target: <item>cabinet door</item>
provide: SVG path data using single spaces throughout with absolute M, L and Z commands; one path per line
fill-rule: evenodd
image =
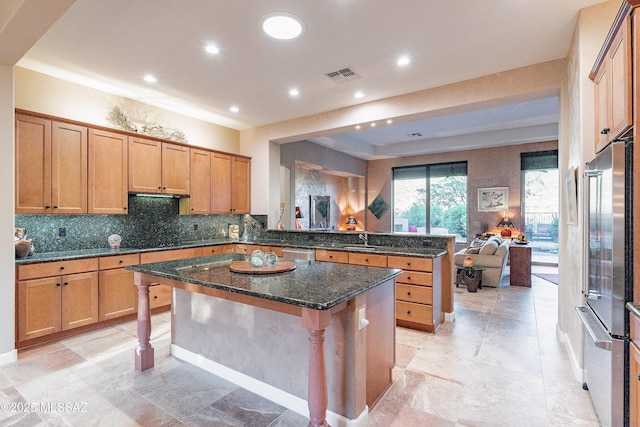
M 610 79 L 610 104 L 611 108 L 610 121 L 610 140 L 620 135 L 628 128 L 632 125 L 632 101 L 631 97 L 632 89 L 631 76 L 632 72 L 631 65 L 631 20 L 628 16 L 620 29 L 614 40 L 608 55 Z
M 233 157 L 232 166 L 232 176 L 231 185 L 232 199 L 231 206 L 234 214 L 250 214 L 250 160 L 243 158 Z
M 116 318 L 137 312 L 138 290 L 134 284 L 133 272 L 122 268 L 109 270 L 100 271 L 99 276 L 99 320 L 101 321 Z
M 15 208 L 15 214 L 38 214 L 51 213 L 51 120 L 16 114 L 15 121 Z
M 17 299 L 18 331 L 18 341 L 22 341 L 51 334 L 61 330 L 61 281 L 60 277 L 50 277 L 48 278 L 22 281 L 18 282 Z
M 103 214 L 128 214 L 128 153 L 127 136 L 119 134 L 100 130 L 89 129 L 88 152 L 88 213 Z
M 191 149 L 191 156 L 190 174 L 191 176 L 189 206 L 190 213 L 195 214 L 209 214 L 211 206 L 211 165 L 210 152 L 202 150 Z
M 98 272 L 91 272 L 89 273 L 84 273 L 62 276 L 61 304 L 62 314 L 62 330 L 65 330 L 97 322 L 99 317 L 98 312 Z
M 640 350 L 635 342 L 630 343 L 629 362 L 629 390 L 630 426 L 635 427 L 640 426 Z
M 134 137 L 129 137 L 128 147 L 129 151 L 128 192 L 156 193 L 160 193 L 162 188 L 161 182 L 162 178 L 161 174 L 162 156 L 161 142 Z
M 162 143 L 162 192 L 167 194 L 188 195 L 190 191 L 190 148 L 168 143 Z
M 232 163 L 231 156 L 220 153 L 212 152 L 211 157 L 211 214 L 232 213 L 231 196 L 231 177 Z
M 87 128 L 80 126 L 57 122 L 52 122 L 51 189 L 52 214 L 87 214 Z
M 595 127 L 596 133 L 595 137 L 596 143 L 596 152 L 602 150 L 608 143 L 611 130 L 609 122 L 610 122 L 609 111 L 609 85 L 608 62 L 605 61 L 599 70 L 594 80 L 595 86 L 595 104 L 596 108 L 595 123 Z

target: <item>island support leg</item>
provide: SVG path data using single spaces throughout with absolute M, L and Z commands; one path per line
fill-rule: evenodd
M 142 281 L 140 274 L 136 272 L 134 275 L 134 282 L 138 289 L 138 305 L 137 332 L 139 344 L 135 351 L 135 369 L 141 371 L 149 369 L 154 366 L 154 349 L 150 343 L 151 327 L 151 322 L 149 296 L 149 287 L 150 283 Z
M 328 404 L 326 369 L 324 354 L 324 333 L 326 328 L 330 322 L 330 312 L 302 308 L 302 316 L 303 326 L 309 331 L 309 373 L 308 396 L 308 402 L 310 417 L 309 427 L 330 427 L 326 420 L 326 412 Z

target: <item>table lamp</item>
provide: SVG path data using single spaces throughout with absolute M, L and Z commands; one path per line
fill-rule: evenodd
M 347 230 L 350 231 L 355 231 L 356 229 L 357 220 L 356 220 L 354 216 L 349 216 L 346 223 L 348 225 Z
M 515 226 L 508 216 L 508 213 L 505 213 L 502 218 L 497 225 L 497 227 L 502 228 L 501 235 L 503 237 L 511 237 L 512 233 L 510 228 L 514 228 Z

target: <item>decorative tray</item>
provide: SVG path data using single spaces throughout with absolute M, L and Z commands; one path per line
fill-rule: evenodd
M 229 267 L 232 272 L 247 274 L 256 274 L 254 275 L 280 273 L 294 270 L 296 267 L 295 263 L 290 261 L 279 261 L 275 265 L 271 266 L 253 267 L 250 261 L 241 261 L 232 263 Z

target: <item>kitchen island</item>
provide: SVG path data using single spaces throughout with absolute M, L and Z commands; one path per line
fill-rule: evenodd
M 246 258 L 238 253 L 204 257 L 130 266 L 139 291 L 138 314 L 139 345 L 135 354 L 135 367 L 142 371 L 154 366 L 154 351 L 149 342 L 151 327 L 149 304 L 149 286 L 158 283 L 173 287 L 172 330 L 172 354 L 193 363 L 309 417 L 311 426 L 325 426 L 327 418 L 334 425 L 364 425 L 369 409 L 391 384 L 391 371 L 395 362 L 395 279 L 402 270 L 297 260 L 293 271 L 274 274 L 256 275 L 231 272 L 228 265 Z

